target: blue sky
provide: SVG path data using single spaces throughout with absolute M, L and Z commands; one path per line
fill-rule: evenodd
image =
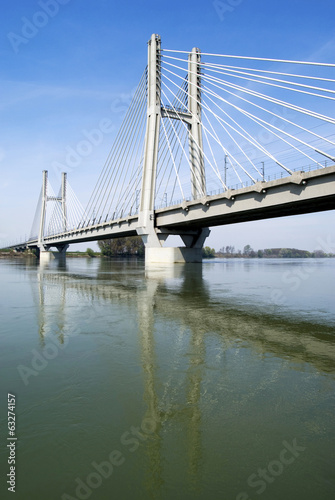
M 85 204 L 107 156 L 132 94 L 146 65 L 147 43 L 152 33 L 161 34 L 163 48 L 189 50 L 196 45 L 204 52 L 209 52 L 295 60 L 311 60 L 334 63 L 335 45 L 335 3 L 331 0 L 312 1 L 264 0 L 180 1 L 172 0 L 168 2 L 87 0 L 3 0 L 0 24 L 0 87 L 1 126 L 0 135 L 1 200 L 0 205 L 0 240 L 7 241 L 29 234 L 41 185 L 41 171 L 47 169 L 53 189 L 58 189 L 59 175 L 55 164 L 64 162 L 67 152 L 85 138 L 85 132 L 99 128 L 103 120 L 110 120 L 110 125 L 101 142 L 69 172 L 69 181 L 81 202 Z M 331 242 L 335 219 L 335 211 L 316 214 L 214 228 L 206 243 L 218 249 L 224 245 L 233 245 L 238 249 L 249 243 L 253 248 L 277 247 L 296 247 L 312 250 L 320 246 L 320 240 Z

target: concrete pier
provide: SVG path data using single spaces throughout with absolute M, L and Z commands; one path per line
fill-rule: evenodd
M 174 247 L 146 247 L 145 252 L 145 265 L 160 264 L 185 263 L 202 263 L 202 248 Z
M 39 256 L 39 261 L 40 265 L 44 265 L 55 259 L 54 252 L 48 251 L 40 251 Z

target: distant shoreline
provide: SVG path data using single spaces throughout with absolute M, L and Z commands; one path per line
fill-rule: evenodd
M 208 258 L 204 257 L 204 259 L 209 260 L 214 258 L 231 259 L 293 259 L 291 258 L 298 259 L 329 258 L 335 258 L 335 254 L 326 254 L 321 251 L 316 251 L 312 252 L 295 249 L 265 249 L 261 255 L 257 255 L 259 251 L 255 252 L 251 255 L 247 255 L 240 253 L 226 253 L 216 252 L 212 257 Z M 106 259 L 135 258 L 132 256 L 121 254 L 114 256 L 108 257 L 99 252 L 94 252 L 94 255 L 90 255 L 85 252 L 66 252 L 66 258 L 101 258 Z M 31 252 L 0 251 L 0 259 L 13 258 L 13 259 L 32 258 L 36 258 L 35 254 Z M 291 252 L 285 252 L 285 250 L 291 250 Z M 273 251 L 270 254 L 269 251 Z

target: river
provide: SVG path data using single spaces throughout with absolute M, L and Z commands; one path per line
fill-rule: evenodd
M 212 500 L 332 500 L 335 496 L 335 431 L 335 312 L 334 303 L 335 259 L 216 259 L 197 264 L 145 269 L 142 261 L 68 258 L 65 267 L 54 262 L 42 268 L 33 259 L 0 260 L 1 300 L 1 421 L 3 425 L 1 455 L 1 497 L 22 500 L 117 499 Z M 7 426 L 7 393 L 15 398 L 15 435 L 9 436 Z M 4 475 L 10 472 L 10 456 L 16 461 L 11 472 L 16 494 L 9 493 Z

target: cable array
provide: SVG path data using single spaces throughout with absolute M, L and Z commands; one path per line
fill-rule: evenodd
M 242 187 L 278 176 L 290 175 L 295 170 L 322 168 L 334 162 L 335 152 L 334 117 L 335 105 L 334 64 L 230 56 L 201 53 L 199 89 L 201 96 L 203 142 L 203 154 L 205 159 L 207 193 L 216 190 L 224 190 L 230 187 Z M 162 101 L 173 107 L 176 116 L 187 100 L 187 88 L 188 52 L 182 51 L 162 50 Z M 184 168 L 178 169 L 179 190 L 182 198 L 189 197 L 189 162 L 185 161 Z M 221 63 L 222 58 L 231 58 L 230 64 Z M 187 146 L 182 155 L 186 159 L 189 155 Z M 182 131 L 188 133 L 187 124 L 183 123 Z M 180 88 L 186 93 L 180 98 Z M 169 97 L 175 93 L 175 101 Z
M 161 120 L 161 124 L 159 142 L 159 149 L 157 165 L 156 191 L 155 196 L 156 205 L 163 206 L 171 205 L 174 197 L 179 196 L 185 197 L 182 187 L 182 183 L 180 175 L 181 171 L 181 167 L 184 162 L 188 162 L 188 158 L 185 154 L 185 146 L 188 139 L 188 134 L 182 120 L 173 120 L 169 117 Z M 162 88 L 162 95 L 165 96 L 165 110 L 178 110 L 177 113 L 187 111 L 187 81 L 185 77 L 181 86 L 175 95 L 167 96 Z
M 188 52 L 163 50 L 161 54 L 161 73 L 160 77 L 161 109 L 160 129 L 155 191 L 155 208 L 170 206 L 192 198 L 190 148 L 205 165 L 206 189 L 200 196 L 251 185 L 259 181 L 290 175 L 296 170 L 322 168 L 334 162 L 335 68 L 333 64 L 220 55 L 202 53 L 197 78 L 198 104 L 201 110 L 202 145 L 193 136 L 191 127 Z M 54 204 L 52 214 L 48 217 L 46 235 L 52 235 L 103 223 L 139 213 L 147 112 L 147 70 L 145 70 L 85 210 L 81 206 L 69 184 L 67 188 L 65 213 L 59 196 L 47 194 Z M 39 209 L 36 210 L 31 237 L 37 235 Z M 193 179 L 201 186 L 201 169 L 193 169 Z
M 32 225 L 29 237 L 29 241 L 32 240 L 37 240 L 39 231 L 39 227 L 41 214 L 42 200 L 42 188 L 41 188 L 39 197 L 36 208 Z
M 83 227 L 101 223 L 137 213 L 140 197 L 140 186 L 141 182 L 144 152 L 144 140 L 146 121 L 147 102 L 146 98 L 147 72 L 145 71 L 135 92 L 130 105 L 115 141 L 96 184 L 85 211 L 84 215 L 79 223 Z
M 45 226 L 44 236 L 50 236 L 78 229 L 80 222 L 84 215 L 85 211 L 75 194 L 72 188 L 68 182 L 66 184 L 66 200 L 64 208 L 63 207 L 61 197 L 61 188 L 56 196 L 49 182 L 47 183 L 47 210 L 46 212 L 47 216 Z

